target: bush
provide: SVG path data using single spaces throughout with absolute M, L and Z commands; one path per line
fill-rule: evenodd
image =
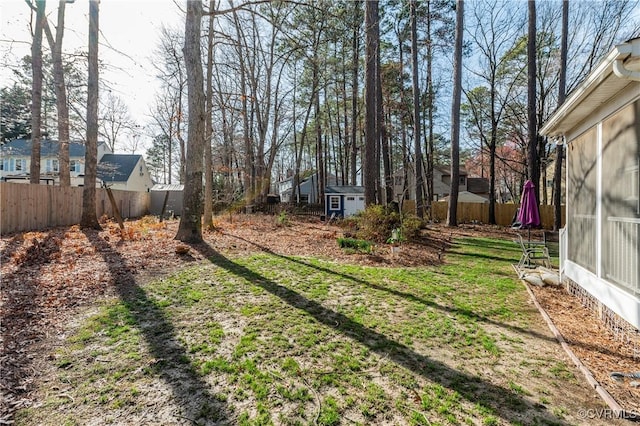
M 410 240 L 414 239 L 420 235 L 420 231 L 423 226 L 423 222 L 420 218 L 415 215 L 410 214 L 403 215 L 401 230 L 402 235 L 406 240 Z
M 400 227 L 400 215 L 395 212 L 388 212 L 382 205 L 375 205 L 367 207 L 364 211 L 359 213 L 357 217 L 358 223 L 356 234 L 358 238 L 378 242 L 386 242 L 390 236 L 393 229 Z
M 277 216 L 276 221 L 276 225 L 280 227 L 284 227 L 289 225 L 289 219 L 286 211 L 283 211 Z
M 369 241 L 362 240 L 351 238 L 338 238 L 337 241 L 340 248 L 366 253 L 371 253 L 372 245 Z
M 423 224 L 420 218 L 411 214 L 401 214 L 393 210 L 380 205 L 374 205 L 368 207 L 357 215 L 353 217 L 346 219 L 344 225 L 349 231 L 349 235 L 353 235 L 359 239 L 381 243 L 388 242 L 392 236 L 392 232 L 395 228 L 400 230 L 400 236 L 399 240 L 394 242 L 406 241 L 414 239 L 418 236 Z

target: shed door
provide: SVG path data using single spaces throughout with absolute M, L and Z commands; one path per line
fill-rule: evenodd
M 344 203 L 344 217 L 350 216 L 355 214 L 359 211 L 364 210 L 364 200 L 359 200 L 360 197 L 356 196 L 346 195 Z

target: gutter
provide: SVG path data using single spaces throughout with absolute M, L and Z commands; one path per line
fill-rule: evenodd
M 615 47 L 619 53 L 613 65 L 613 71 L 617 77 L 634 81 L 640 81 L 640 70 L 633 70 L 625 67 L 624 60 L 628 57 L 635 58 L 640 57 L 640 38 L 637 38 Z
M 540 134 L 552 137 L 557 137 L 564 135 L 557 129 L 560 122 L 570 113 L 587 97 L 613 72 L 617 77 L 634 81 L 640 81 L 640 38 L 636 38 L 615 46 L 613 50 L 606 57 L 567 98 L 563 104 L 555 111 L 540 130 Z M 627 61 L 627 65 L 634 64 L 633 70 L 625 67 L 625 61 Z M 616 72 L 616 67 L 620 73 Z

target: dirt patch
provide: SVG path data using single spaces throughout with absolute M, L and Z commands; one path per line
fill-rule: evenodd
M 63 341 L 70 326 L 78 321 L 78 312 L 83 312 L 102 297 L 115 296 L 115 283 L 125 282 L 133 276 L 138 283 L 166 275 L 176 269 L 204 260 L 206 252 L 193 249 L 184 254 L 177 254 L 179 243 L 173 239 L 179 222 L 170 221 L 162 224 L 129 222 L 124 233 L 113 223 L 105 224 L 103 232 L 83 231 L 76 227 L 3 236 L 0 241 L 2 288 L 0 321 L 2 348 L 0 359 L 2 398 L 0 420 L 9 421 L 17 409 L 32 405 L 32 394 L 46 356 L 51 353 L 51 349 Z M 213 250 L 234 255 L 267 252 L 285 256 L 312 256 L 339 262 L 376 266 L 410 266 L 433 265 L 443 262 L 447 249 L 456 237 L 484 237 L 512 239 L 515 231 L 498 227 L 471 225 L 449 228 L 438 224 L 427 227 L 419 241 L 402 245 L 399 252 L 393 254 L 387 244 L 375 246 L 372 254 L 349 254 L 337 248 L 336 238 L 342 234 L 342 228 L 313 219 L 294 219 L 284 226 L 273 217 L 257 215 L 218 218 L 216 231 L 205 232 L 205 240 Z M 610 371 L 638 371 L 638 359 L 612 338 L 593 316 L 567 294 L 557 289 L 536 289 L 536 295 L 579 357 L 624 408 L 640 411 L 638 390 L 609 379 Z

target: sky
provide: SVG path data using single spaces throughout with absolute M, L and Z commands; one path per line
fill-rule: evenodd
M 125 101 L 134 120 L 143 126 L 148 120 L 149 110 L 159 85 L 155 78 L 156 72 L 153 66 L 153 53 L 159 41 L 160 28 L 163 26 L 184 28 L 184 16 L 180 9 L 182 1 L 162 0 L 100 0 L 100 31 L 99 58 L 110 66 L 99 76 L 110 82 L 113 92 Z M 0 0 L 0 86 L 6 86 L 11 78 L 10 67 L 21 57 L 30 54 L 31 37 L 30 28 L 30 11 L 24 0 Z M 85 0 L 77 0 L 66 6 L 65 29 L 63 44 L 63 51 L 70 52 L 77 48 L 86 49 L 88 42 L 88 22 L 89 2 Z M 58 1 L 48 0 L 46 9 L 50 24 L 56 26 Z

